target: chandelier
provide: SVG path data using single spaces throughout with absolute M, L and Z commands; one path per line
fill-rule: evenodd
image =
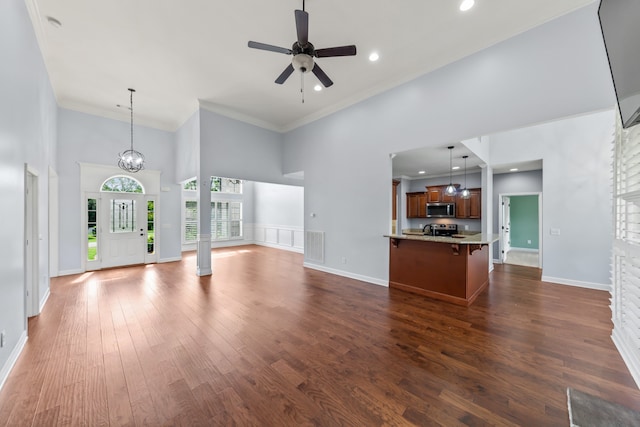
M 134 150 L 133 145 L 133 97 L 134 89 L 129 88 L 130 94 L 131 127 L 130 132 L 131 142 L 130 149 L 126 150 L 118 155 L 118 166 L 124 170 L 131 173 L 135 173 L 143 169 L 144 169 L 144 155 L 138 151 Z

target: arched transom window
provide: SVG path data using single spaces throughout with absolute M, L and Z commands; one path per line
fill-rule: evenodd
M 135 193 L 145 194 L 144 188 L 140 182 L 134 178 L 126 176 L 114 176 L 106 180 L 102 185 L 101 191 L 106 192 L 114 192 Z

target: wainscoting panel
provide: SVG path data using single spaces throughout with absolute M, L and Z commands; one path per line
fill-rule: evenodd
M 255 244 L 287 250 L 302 253 L 304 252 L 304 231 L 302 227 L 296 227 L 276 225 L 254 224 L 245 224 L 245 230 L 252 228 L 253 241 Z

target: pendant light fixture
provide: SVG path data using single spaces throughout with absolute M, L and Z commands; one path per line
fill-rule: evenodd
M 454 146 L 450 146 L 448 147 L 450 154 L 450 165 L 449 169 L 450 175 L 450 182 L 448 186 L 445 189 L 444 193 L 449 196 L 454 196 L 457 192 L 455 187 L 452 183 L 452 151 L 454 148 Z
M 124 170 L 131 173 L 135 173 L 143 169 L 144 169 L 144 163 L 145 159 L 143 154 L 133 149 L 133 97 L 134 89 L 129 88 L 130 94 L 130 100 L 131 122 L 130 135 L 131 139 L 130 148 L 119 154 L 118 166 Z
M 467 188 L 467 161 L 468 155 L 464 155 L 463 157 L 464 161 L 464 188 L 461 192 L 460 194 L 463 199 L 468 199 L 470 195 L 470 191 Z

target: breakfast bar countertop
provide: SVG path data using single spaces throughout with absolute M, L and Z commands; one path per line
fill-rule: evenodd
M 477 234 L 465 235 L 461 234 L 450 237 L 446 236 L 417 235 L 413 234 L 395 234 L 383 235 L 386 237 L 393 239 L 415 240 L 417 241 L 434 242 L 454 244 L 490 244 L 499 240 L 499 234 L 489 234 L 479 233 Z

